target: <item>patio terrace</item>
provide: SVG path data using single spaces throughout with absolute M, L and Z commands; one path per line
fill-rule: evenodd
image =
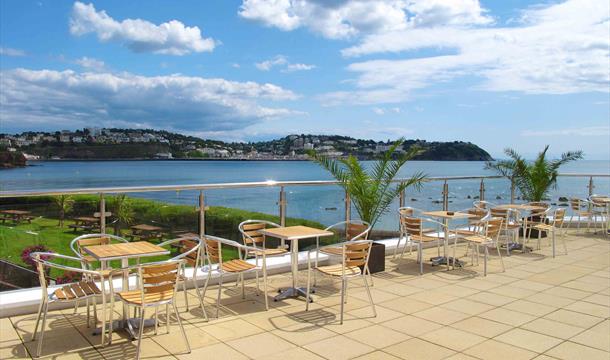
M 374 318 L 359 279 L 350 284 L 344 325 L 339 325 L 339 286 L 320 276 L 310 312 L 306 312 L 303 299 L 290 299 L 279 302 L 270 301 L 270 310 L 265 312 L 263 298 L 254 294 L 254 280 L 247 281 L 246 300 L 242 300 L 237 287 L 228 287 L 222 295 L 220 319 L 203 320 L 194 290 L 189 290 L 191 309 L 187 312 L 182 294 L 177 295 L 177 304 L 193 351 L 187 355 L 177 324 L 173 323 L 169 334 L 165 334 L 164 315 L 160 316 L 159 335 L 153 336 L 152 328 L 146 330 L 142 345 L 142 359 L 176 358 L 188 359 L 535 359 L 609 359 L 610 352 L 610 242 L 601 235 L 577 233 L 571 228 L 567 235 L 568 255 L 550 256 L 550 247 L 543 240 L 543 248 L 527 254 L 516 252 L 505 258 L 506 272 L 501 274 L 498 259 L 492 255 L 487 278 L 483 276 L 483 261 L 473 267 L 468 262 L 465 268 L 448 271 L 443 267 L 432 267 L 426 262 L 423 276 L 419 276 L 414 253 L 398 261 L 386 256 L 386 272 L 375 274 L 372 292 L 378 315 Z M 112 346 L 99 347 L 99 336 L 93 336 L 85 324 L 85 307 L 81 306 L 75 316 L 70 309 L 49 312 L 43 355 L 47 358 L 126 359 L 134 356 L 136 347 L 123 332 L 114 332 Z M 0 359 L 28 358 L 35 353 L 36 343 L 30 340 L 35 321 L 35 313 L 0 319 Z M 290 284 L 290 274 L 278 274 L 269 277 L 270 297 L 278 287 Z M 206 309 L 211 317 L 215 312 L 214 302 L 217 288 L 213 285 L 206 294 Z M 436 255 L 435 248 L 425 250 L 425 258 Z M 305 283 L 306 272 L 301 269 L 299 283 Z M 117 301 L 115 318 L 119 316 L 120 305 Z M 464 247 L 457 250 L 462 256 Z

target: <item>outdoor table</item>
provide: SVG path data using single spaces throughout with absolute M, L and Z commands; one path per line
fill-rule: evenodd
M 449 261 L 453 264 L 454 269 L 456 264 L 461 267 L 463 265 L 461 261 L 451 257 L 447 257 L 447 250 L 449 238 L 449 225 L 451 220 L 473 218 L 477 215 L 461 212 L 435 211 L 430 211 L 428 212 L 423 212 L 422 214 L 430 217 L 437 218 L 441 219 L 443 224 L 444 230 L 444 251 L 443 256 L 440 256 L 431 258 L 432 263 L 436 265 L 440 265 L 444 264 L 447 265 L 447 269 L 449 269 Z
M 162 228 L 157 226 L 150 225 L 144 224 L 140 224 L 131 226 L 132 234 L 132 239 L 137 237 L 142 240 L 146 240 L 154 238 L 159 238 L 161 234 Z
M 292 226 L 288 227 L 284 227 L 263 229 L 258 230 L 262 235 L 278 238 L 281 240 L 291 241 L 291 259 L 292 281 L 292 287 L 280 291 L 280 293 L 274 298 L 274 302 L 291 297 L 297 297 L 301 296 L 305 297 L 308 301 L 312 302 L 312 300 L 307 293 L 305 288 L 301 288 L 297 287 L 298 267 L 298 243 L 299 239 L 316 238 L 335 235 L 332 232 L 305 226 Z
M 129 259 L 166 255 L 170 253 L 167 249 L 145 241 L 137 242 L 87 246 L 83 248 L 85 252 L 100 262 L 103 271 L 108 268 L 108 262 L 114 260 L 120 260 L 122 269 L 129 267 Z M 133 328 L 138 328 L 140 320 L 135 318 L 128 319 L 125 304 L 123 307 L 123 316 L 122 320 L 116 320 L 113 324 L 113 329 L 118 328 L 122 328 L 126 330 L 134 340 L 137 333 Z M 129 291 L 129 271 L 123 271 L 122 284 L 122 291 Z M 153 326 L 155 319 L 149 319 L 145 322 L 145 326 Z M 96 329 L 95 334 L 101 333 L 102 329 Z
M 77 217 L 73 219 L 74 221 L 74 226 L 73 226 L 76 231 L 77 228 L 86 229 L 94 229 L 99 223 L 99 218 L 93 217 L 81 216 L 83 217 Z
M 545 208 L 538 206 L 526 204 L 501 204 L 494 207 L 503 210 L 515 210 L 526 211 L 530 213 L 534 211 L 541 211 Z M 527 228 L 528 216 L 523 216 L 523 234 L 524 242 L 525 244 L 525 239 L 527 235 Z M 522 252 L 526 252 L 532 249 L 528 248 L 520 244 Z M 519 247 L 514 245 L 508 250 L 512 250 L 516 249 L 519 250 Z
M 2 210 L 0 213 L 7 215 L 16 223 L 19 223 L 21 220 L 29 218 L 28 217 L 31 213 L 30 211 L 20 210 Z M 3 221 L 7 219 L 5 218 L 4 217 Z

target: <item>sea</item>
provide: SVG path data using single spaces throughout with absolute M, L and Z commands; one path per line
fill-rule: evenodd
M 0 171 L 0 191 L 61 189 L 169 185 L 206 184 L 269 181 L 332 180 L 331 176 L 317 164 L 305 161 L 159 161 L 32 161 L 28 167 Z M 286 186 L 287 204 L 287 216 L 309 219 L 328 225 L 344 219 L 344 192 L 337 186 Z M 206 206 L 225 206 L 278 215 L 279 187 L 266 187 L 264 188 L 222 189 L 205 191 Z M 398 177 L 407 177 L 418 172 L 434 177 L 493 175 L 493 171 L 485 170 L 485 162 L 467 161 L 411 161 L 404 166 Z M 442 208 L 442 197 L 443 181 L 429 181 L 419 189 L 408 189 L 406 193 L 406 205 L 426 210 L 438 210 Z M 456 210 L 469 208 L 479 194 L 480 180 L 449 180 L 449 209 Z M 589 176 L 577 177 L 560 177 L 556 188 L 551 190 L 551 203 L 560 204 L 559 197 L 586 197 L 589 192 Z M 198 191 L 131 192 L 130 196 L 152 199 L 169 203 L 193 205 L 197 204 Z M 610 161 L 583 160 L 565 165 L 559 172 L 569 174 L 610 174 Z M 510 186 L 507 179 L 488 179 L 484 182 L 486 200 L 498 203 L 508 203 L 510 199 Z M 397 216 L 398 200 L 397 199 L 375 227 L 379 229 L 394 230 L 398 227 Z M 610 177 L 594 178 L 594 193 L 610 194 Z M 352 208 L 353 219 L 358 217 L 356 209 Z

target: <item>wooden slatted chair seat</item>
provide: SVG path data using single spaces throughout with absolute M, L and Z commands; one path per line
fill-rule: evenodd
M 171 300 L 174 295 L 173 289 L 165 291 L 150 293 L 145 294 L 144 299 L 145 303 L 154 303 Z M 140 290 L 135 290 L 133 291 L 120 292 L 116 295 L 122 300 L 128 303 L 136 305 L 142 305 L 142 294 Z
M 322 253 L 330 255 L 342 255 L 342 248 L 340 247 L 325 247 L 327 248 L 323 248 L 319 251 Z
M 54 291 L 55 297 L 59 300 L 64 300 L 71 301 L 87 297 L 94 295 L 98 295 L 102 293 L 97 286 L 93 281 L 81 281 L 83 282 L 74 283 L 66 285 Z
M 342 271 L 342 264 L 336 264 L 334 265 L 322 266 L 315 268 L 319 271 L 325 274 L 332 276 L 342 276 L 343 272 Z M 345 276 L 352 276 L 361 275 L 361 269 L 356 266 L 345 266 Z
M 552 231 L 554 228 L 554 226 L 549 224 L 537 224 L 533 226 L 534 229 L 546 231 Z
M 493 239 L 485 236 L 479 235 L 475 235 L 471 236 L 466 236 L 464 239 L 467 241 L 483 244 L 486 243 L 493 242 Z
M 250 263 L 246 261 L 238 259 L 234 259 L 226 262 L 223 261 L 221 264 L 221 270 L 228 272 L 241 272 L 254 269 L 256 268 L 256 265 Z
M 263 249 L 255 251 L 253 251 L 249 252 L 258 256 L 262 256 L 264 252 L 265 256 L 275 256 L 285 254 L 289 252 L 285 249 L 277 248 L 271 248 L 267 249 Z
M 478 234 L 478 232 L 477 230 L 459 229 L 455 231 L 456 234 L 464 236 L 472 236 Z
M 411 240 L 421 242 L 427 242 L 438 241 L 440 237 L 425 235 L 410 234 L 409 236 Z

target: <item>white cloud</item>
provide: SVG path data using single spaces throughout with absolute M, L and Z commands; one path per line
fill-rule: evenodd
M 237 69 L 241 67 L 239 63 L 232 63 L 231 65 L 232 67 Z
M 316 68 L 316 66 L 314 65 L 299 63 L 295 63 L 297 64 L 288 64 L 285 69 L 282 70 L 282 72 L 287 72 L 304 71 L 308 71 Z
M 343 55 L 350 57 L 388 53 L 396 53 L 400 59 L 387 60 L 379 59 L 353 63 L 348 66 L 348 70 L 356 73 L 354 97 L 348 92 L 342 96 L 354 102 L 369 104 L 406 100 L 410 98 L 413 91 L 466 76 L 473 76 L 482 80 L 475 88 L 488 91 L 514 91 L 530 94 L 564 94 L 586 92 L 605 92 L 609 91 L 610 75 L 608 68 L 610 23 L 609 19 L 610 5 L 607 0 L 569 0 L 562 3 L 535 7 L 524 10 L 518 24 L 511 27 L 468 28 L 445 25 L 432 28 L 416 28 L 369 34 L 358 44 L 343 50 Z M 423 49 L 436 50 L 437 54 L 414 58 L 408 53 Z M 395 95 L 381 100 L 377 96 L 381 91 Z
M 372 110 L 375 114 L 379 115 L 383 115 L 387 113 L 393 113 L 398 114 L 402 111 L 401 110 L 399 107 L 385 108 L 377 107 L 373 107 Z
M 211 38 L 203 38 L 200 30 L 197 26 L 189 27 L 177 20 L 173 20 L 157 25 L 143 19 L 126 19 L 122 21 L 118 21 L 109 16 L 105 11 L 97 11 L 92 4 L 86 4 L 76 1 L 74 5 L 70 22 L 70 32 L 74 35 L 79 36 L 94 32 L 101 42 L 113 41 L 122 43 L 134 52 L 150 52 L 159 54 L 184 55 L 193 52 L 211 52 L 218 43 Z
M 610 136 L 610 126 L 592 126 L 590 127 L 573 128 L 561 129 L 537 130 L 525 130 L 521 132 L 521 136 L 528 137 L 543 137 L 566 136 L 583 136 L 587 137 L 594 136 L 602 136 L 606 137 Z
M 25 56 L 26 54 L 26 52 L 22 50 L 13 48 L 4 47 L 0 47 L 0 55 L 7 56 L 18 57 Z
M 267 26 L 278 28 L 284 31 L 290 31 L 302 27 L 306 28 L 327 38 L 340 39 L 358 36 L 363 34 L 392 31 L 421 26 L 435 26 L 439 24 L 466 25 L 478 25 L 491 23 L 492 19 L 487 16 L 477 0 L 317 0 L 244 0 L 240 8 L 239 15 L 244 18 L 260 22 Z
M 267 71 L 271 70 L 271 68 L 275 66 L 284 65 L 288 62 L 286 57 L 282 55 L 278 55 L 273 58 L 274 59 L 266 60 L 264 61 L 259 63 L 255 63 L 256 68 L 262 71 Z
M 85 57 L 75 60 L 75 63 L 86 69 L 92 70 L 95 71 L 101 71 L 105 70 L 105 65 L 104 61 L 93 58 Z
M 283 107 L 272 107 L 261 103 L 288 101 L 298 98 L 293 92 L 275 85 L 250 82 L 238 82 L 215 78 L 190 77 L 179 75 L 146 77 L 128 73 L 101 73 L 66 71 L 14 69 L 0 72 L 0 121 L 5 126 L 15 125 L 21 128 L 54 127 L 75 127 L 89 125 L 107 126 L 114 124 L 125 124 L 129 126 L 142 126 L 189 131 L 230 131 L 254 124 L 264 120 L 291 116 L 300 113 Z
M 280 71 L 285 73 L 299 71 L 307 71 L 313 69 L 317 67 L 314 65 L 299 63 L 294 64 L 289 62 L 287 57 L 283 55 L 276 55 L 274 58 L 257 63 L 254 64 L 256 68 L 262 71 L 269 71 L 275 67 L 280 67 L 283 69 Z
M 372 107 L 372 111 L 376 114 L 379 115 L 383 115 L 385 114 L 385 110 L 382 108 L 374 107 L 373 109 Z

